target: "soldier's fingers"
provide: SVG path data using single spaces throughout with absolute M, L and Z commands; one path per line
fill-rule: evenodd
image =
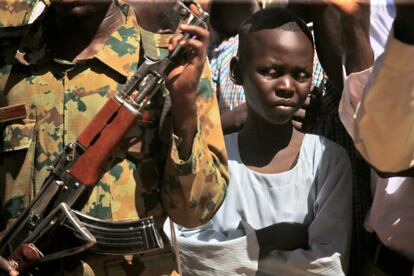
M 182 41 L 181 40 L 180 45 L 183 47 L 187 48 L 197 56 L 201 59 L 202 59 L 205 51 L 203 43 L 200 41 L 192 39 L 188 40 Z
M 194 25 L 182 24 L 178 27 L 184 32 L 186 32 L 194 36 L 199 40 L 203 42 L 206 46 L 207 47 L 209 39 L 209 31 L 207 30 L 202 27 Z
M 183 36 L 182 34 L 179 34 L 175 35 L 171 38 L 169 42 L 168 49 L 169 51 L 173 51 L 177 46 L 177 45 L 180 41 L 181 39 L 182 41 Z
M 198 16 L 202 15 L 201 14 L 201 11 L 198 9 L 201 8 L 201 5 L 200 7 L 196 7 L 198 6 L 194 3 L 191 3 L 189 7 L 192 12 Z
M 7 260 L 0 256 L 0 271 L 6 272 L 11 276 L 17 276 L 19 273 L 15 270 L 14 269 Z

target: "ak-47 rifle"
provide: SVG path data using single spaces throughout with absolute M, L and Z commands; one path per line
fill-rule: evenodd
M 19 272 L 25 272 L 29 266 L 39 262 L 49 261 L 78 253 L 87 249 L 91 251 L 109 254 L 129 254 L 140 253 L 163 248 L 163 242 L 156 228 L 152 217 L 126 222 L 108 222 L 87 216 L 74 209 L 81 209 L 83 199 L 99 180 L 103 173 L 102 168 L 129 130 L 143 113 L 144 108 L 166 79 L 167 75 L 182 58 L 185 49 L 178 44 L 175 50 L 166 57 L 159 60 L 152 60 L 148 58 L 143 62 L 121 92 L 114 96 L 110 97 L 94 118 L 81 133 L 75 143 L 68 144 L 57 160 L 39 192 L 15 223 L 8 229 L 0 243 L 0 255 L 8 259 L 9 263 Z M 194 14 L 189 7 L 183 1 L 177 0 L 176 11 L 187 24 L 207 27 L 206 22 L 208 14 L 204 12 L 199 15 Z M 191 39 L 191 35 L 183 32 L 183 39 Z M 68 244 L 59 246 L 62 241 Z

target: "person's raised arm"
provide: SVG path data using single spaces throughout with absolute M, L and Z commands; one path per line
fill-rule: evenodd
M 318 55 L 319 60 L 324 70 L 328 77 L 337 88 L 338 89 L 342 90 L 343 84 L 341 65 L 342 61 L 343 48 L 343 44 L 340 23 L 340 16 L 337 10 L 323 1 L 319 1 L 311 5 L 310 6 L 310 12 L 313 23 L 316 50 Z
M 166 86 L 170 93 L 172 105 L 171 109 L 172 121 L 172 132 L 170 155 L 167 159 L 161 190 L 161 200 L 164 207 L 171 219 L 178 224 L 191 228 L 203 224 L 213 216 L 223 201 L 228 181 L 226 154 L 221 126 L 217 100 L 214 94 L 208 64 L 205 60 L 209 34 L 207 30 L 196 26 L 180 25 L 180 29 L 191 34 L 195 39 L 181 41 L 181 34 L 176 35 L 171 41 L 169 48 L 171 52 L 179 44 L 187 49 L 186 60 L 169 74 Z
M 370 5 L 368 0 L 363 2 L 354 0 L 349 1 L 333 0 L 326 0 L 326 3 L 320 2 L 311 6 L 311 12 L 314 25 L 316 47 L 319 59 L 330 80 L 341 90 L 343 86 L 342 71 L 342 63 L 344 62 L 347 74 L 361 71 L 372 66 L 373 60 L 373 52 L 371 47 L 369 35 L 370 13 Z

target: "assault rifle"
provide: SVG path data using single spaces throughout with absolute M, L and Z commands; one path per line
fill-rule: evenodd
M 163 83 L 167 75 L 182 58 L 185 49 L 178 45 L 176 49 L 165 58 L 158 60 L 152 60 L 146 57 L 134 75 L 117 95 L 110 97 L 94 118 L 81 133 L 75 143 L 68 144 L 58 158 L 39 192 L 15 223 L 8 229 L 0 243 L 0 255 L 8 259 L 9 263 L 19 272 L 24 272 L 31 265 L 75 254 L 87 250 L 94 252 L 109 254 L 133 254 L 146 252 L 163 248 L 163 241 L 156 228 L 152 217 L 124 222 L 108 222 L 85 215 L 78 211 L 82 206 L 85 198 L 103 173 L 102 168 L 130 128 L 135 124 L 138 118 L 144 116 L 144 108 Z M 207 28 L 206 21 L 208 14 L 204 12 L 199 15 L 194 14 L 187 3 L 177 0 L 176 9 L 184 22 L 191 25 L 201 26 Z M 191 35 L 183 32 L 183 39 L 191 39 Z

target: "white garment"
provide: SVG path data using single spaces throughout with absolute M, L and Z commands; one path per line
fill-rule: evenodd
M 414 178 L 409 178 L 395 177 L 387 179 L 380 178 L 372 169 L 371 178 L 371 185 L 373 192 L 373 203 L 365 222 L 365 228 L 371 232 L 375 232 L 384 244 L 390 248 L 408 257 L 414 262 Z M 352 138 L 355 137 L 354 125 L 356 124 L 355 110 L 362 97 L 364 89 L 372 72 L 372 68 L 360 72 L 351 74 L 344 82 L 344 89 L 340 105 L 341 106 L 339 116 Z
M 370 232 L 375 232 L 384 245 L 405 256 L 414 262 L 414 178 L 395 177 L 386 179 L 381 178 L 372 171 L 371 179 L 376 183 L 372 206 L 365 221 L 365 228 Z
M 313 135 L 305 135 L 297 163 L 294 168 L 286 172 L 274 174 L 262 174 L 249 169 L 241 162 L 236 134 L 225 136 L 229 162 L 230 182 L 226 199 L 216 215 L 209 223 L 195 230 L 179 229 L 178 238 L 182 253 L 182 268 L 190 275 L 254 275 L 255 270 L 258 269 L 257 275 L 307 275 L 311 274 L 332 275 L 343 275 L 343 268 L 347 268 L 349 248 L 351 239 L 352 209 L 352 181 L 350 161 L 344 149 L 325 138 Z M 298 249 L 291 251 L 274 250 L 257 264 L 259 250 L 255 233 L 250 227 L 258 229 L 280 222 L 295 222 L 308 224 L 309 250 Z M 231 263 L 220 260 L 223 250 L 237 257 L 237 262 Z M 240 245 L 237 252 L 230 252 L 235 243 Z M 208 271 L 200 271 L 200 266 Z
M 371 46 L 373 50 L 375 59 L 376 59 L 383 53 L 386 42 L 396 14 L 395 7 L 393 0 L 371 0 L 370 13 L 370 38 Z

